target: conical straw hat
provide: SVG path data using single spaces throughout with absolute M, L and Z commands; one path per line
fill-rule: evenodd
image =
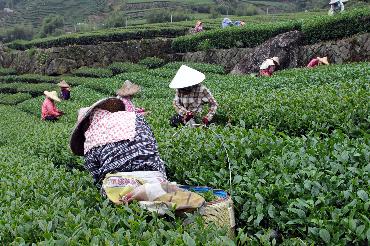
M 58 96 L 56 91 L 50 91 L 52 92 L 46 91 L 44 91 L 44 95 L 49 98 L 55 101 L 60 102 L 61 100 Z
M 333 4 L 337 2 L 339 2 L 339 0 L 332 0 L 328 3 L 331 4 Z
M 320 58 L 322 57 L 317 57 L 317 58 L 320 62 L 324 64 L 329 65 L 329 62 L 327 57 L 324 57 Z
M 63 80 L 57 84 L 59 87 L 65 88 L 69 88 L 70 86 L 71 85 L 67 84 L 65 80 Z
M 129 80 L 126 80 L 122 86 L 118 91 L 117 89 L 117 95 L 122 97 L 129 96 L 133 95 L 139 92 L 141 88 L 140 87 L 140 86 L 133 83 Z
M 177 72 L 175 76 L 171 82 L 169 86 L 170 88 L 177 89 L 188 87 L 201 83 L 205 78 L 204 74 L 196 70 L 185 65 L 182 65 Z
M 268 59 L 266 60 L 261 64 L 260 69 L 263 70 L 261 69 L 266 69 L 270 66 L 271 66 L 275 65 L 272 59 Z

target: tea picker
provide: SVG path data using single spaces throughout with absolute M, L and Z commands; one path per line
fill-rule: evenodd
M 329 15 L 331 16 L 344 11 L 344 3 L 348 1 L 349 0 L 332 0 L 329 2 L 330 8 L 328 12 L 328 16 Z
M 84 166 L 91 174 L 102 195 L 117 205 L 122 205 L 134 200 L 138 201 L 142 208 L 162 214 L 174 209 L 179 213 L 190 212 L 200 209 L 207 209 L 204 213 L 209 211 L 204 197 L 197 193 L 180 186 L 167 180 L 164 163 L 159 155 L 157 144 L 153 133 L 142 115 L 135 112 L 125 111 L 125 105 L 119 98 L 113 97 L 100 100 L 89 107 L 81 108 L 78 113 L 77 123 L 72 132 L 70 143 L 70 148 L 74 154 L 84 156 L 85 160 Z
M 206 125 L 210 123 L 217 109 L 218 105 L 215 99 L 211 93 L 208 88 L 200 83 L 206 78 L 204 74 L 196 70 L 185 65 L 182 65 L 171 82 L 169 87 L 176 90 L 175 99 L 174 97 L 173 103 L 176 113 L 170 120 L 170 126 L 177 127 L 181 125 L 185 125 L 188 121 L 193 120 L 197 123 L 201 122 Z M 200 115 L 202 111 L 204 105 L 208 105 L 209 107 L 208 113 L 200 119 Z

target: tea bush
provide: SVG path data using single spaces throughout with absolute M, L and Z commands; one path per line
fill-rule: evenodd
M 82 77 L 91 77 L 96 78 L 111 77 L 113 76 L 113 72 L 109 69 L 103 68 L 97 68 L 85 67 L 81 67 L 71 73 L 75 75 L 75 76 Z
M 164 65 L 165 63 L 166 62 L 162 59 L 157 57 L 148 57 L 139 61 L 139 64 L 146 66 L 146 67 L 151 69 L 158 68 Z
M 129 62 L 115 62 L 108 66 L 108 67 L 113 73 L 115 75 L 122 73 L 131 72 L 141 71 L 145 69 L 145 67 L 139 64 L 137 64 Z
M 23 92 L 31 94 L 33 96 L 37 96 L 42 95 L 44 91 L 49 91 L 58 90 L 57 86 L 53 84 L 45 83 L 32 84 L 26 83 L 14 82 L 16 83 L 0 83 L 0 93 L 12 93 Z
M 15 69 L 13 68 L 6 68 L 0 67 L 0 76 L 9 75 L 13 75 L 17 73 Z
M 14 94 L 0 94 L 0 104 L 14 105 L 24 101 L 32 98 L 32 96 L 28 93 L 18 93 Z
M 198 63 L 190 62 L 174 62 L 167 64 L 163 67 L 169 69 L 179 69 L 181 65 L 187 65 L 204 73 L 209 74 L 207 73 L 216 74 L 225 74 L 225 70 L 224 70 L 223 66 L 219 65 L 211 64 Z
M 130 40 L 141 39 L 146 39 L 158 37 L 164 37 L 171 38 L 185 34 L 188 28 L 182 27 L 155 27 L 153 28 L 141 29 L 137 29 L 115 28 L 99 30 L 91 32 L 82 33 L 78 33 L 63 35 L 56 37 L 50 37 L 46 38 L 36 39 L 29 41 L 18 40 L 11 43 L 8 46 L 13 49 L 24 50 L 32 48 L 46 48 L 62 46 L 75 45 L 87 45 L 98 44 L 104 42 L 118 42 Z
M 246 27 L 231 27 L 204 32 L 197 33 L 196 35 L 188 35 L 176 38 L 172 44 L 173 49 L 179 52 L 190 52 L 204 49 L 205 41 L 207 44 L 207 48 L 227 49 L 234 47 L 254 47 L 275 36 L 282 33 L 294 30 L 301 30 L 300 22 L 294 21 L 289 22 L 261 24 L 255 25 L 251 24 Z
M 36 243 L 45 244 L 116 244 L 223 245 L 268 245 L 278 243 L 284 245 L 320 244 L 339 245 L 366 245 L 370 238 L 369 209 L 370 203 L 369 196 L 370 150 L 368 138 L 369 100 L 369 63 L 324 66 L 314 69 L 294 69 L 278 72 L 271 78 L 236 76 L 207 72 L 205 83 L 220 104 L 216 115 L 220 120 L 208 128 L 169 128 L 168 120 L 175 112 L 171 103 L 176 92 L 168 87 L 172 77 L 181 63 L 170 64 L 158 69 L 122 73 L 112 78 L 69 78 L 74 85 L 71 100 L 61 102 L 56 105 L 67 114 L 54 123 L 40 121 L 40 107 L 44 97 L 36 97 L 11 107 L 0 105 L 0 120 L 2 127 L 0 134 L 0 159 L 2 194 L 0 198 L 0 241 L 6 244 Z M 70 134 L 76 121 L 78 108 L 87 106 L 104 97 L 114 94 L 126 78 L 142 86 L 142 91 L 133 98 L 135 104 L 152 112 L 146 118 L 153 130 L 170 180 L 189 185 L 205 185 L 224 189 L 231 192 L 235 205 L 238 230 L 234 241 L 228 238 L 225 231 L 214 227 L 204 227 L 200 221 L 186 226 L 171 214 L 164 218 L 159 218 L 138 208 L 137 203 L 126 206 L 113 206 L 103 199 L 95 188 L 89 173 L 83 170 L 83 159 L 72 154 L 68 146 Z M 229 163 L 231 168 L 232 182 L 231 190 L 229 183 Z
M 370 8 L 366 8 L 357 9 L 345 12 L 345 13 L 333 16 L 313 16 L 300 20 L 295 20 L 284 22 L 261 24 L 248 24 L 244 27 L 231 27 L 204 32 L 193 35 L 182 36 L 174 39 L 172 46 L 177 52 L 189 52 L 213 48 L 221 49 L 237 47 L 254 47 L 275 36 L 282 33 L 295 30 L 301 30 L 304 35 L 303 43 L 307 44 L 316 43 L 320 41 L 335 40 L 340 38 L 349 37 L 355 34 L 360 33 L 368 32 L 370 28 Z

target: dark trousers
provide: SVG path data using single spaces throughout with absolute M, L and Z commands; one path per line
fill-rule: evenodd
M 184 125 L 183 118 L 184 117 L 178 114 L 175 114 L 174 116 L 170 118 L 170 126 L 178 128 L 176 127 L 179 127 L 180 125 Z
M 58 118 L 54 116 L 46 116 L 45 119 L 46 121 L 50 121 L 54 122 L 58 120 Z
M 178 127 L 182 125 L 182 126 L 185 125 L 184 122 L 184 117 L 182 115 L 176 114 L 174 116 L 170 118 L 170 126 L 177 128 Z M 196 117 L 192 118 L 194 119 L 196 123 L 201 123 L 201 122 L 200 118 L 196 116 Z

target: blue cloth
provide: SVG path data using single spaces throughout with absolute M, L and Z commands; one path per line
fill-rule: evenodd
M 233 26 L 233 25 L 232 21 L 228 18 L 224 18 L 222 22 L 222 28 L 224 28 L 229 26 Z
M 228 196 L 227 192 L 223 190 L 219 189 L 214 189 L 209 187 L 203 186 L 193 186 L 183 185 L 178 187 L 180 187 L 180 188 L 196 192 L 200 193 L 204 193 L 210 191 L 212 191 L 214 195 L 223 199 L 226 199 Z
M 235 21 L 234 24 L 236 26 L 241 26 L 241 21 Z
M 67 100 L 70 99 L 70 91 L 66 90 L 61 90 L 61 91 L 60 95 L 63 100 Z

